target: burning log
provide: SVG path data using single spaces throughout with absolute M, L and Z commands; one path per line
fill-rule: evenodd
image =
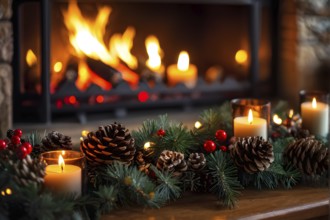
M 122 81 L 123 77 L 122 78 L 122 73 L 115 69 L 105 64 L 101 61 L 96 60 L 86 57 L 87 65 L 92 72 L 99 77 L 115 86 Z

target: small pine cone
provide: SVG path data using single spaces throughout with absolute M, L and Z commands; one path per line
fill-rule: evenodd
M 86 139 L 81 141 L 81 149 L 86 156 L 88 162 L 92 165 L 112 164 L 115 160 L 127 164 L 131 164 L 132 160 L 133 161 L 136 149 L 135 148 L 135 140 L 131 136 L 130 131 L 120 124 L 115 123 L 110 125 L 104 126 L 100 126 L 96 132 L 89 132 Z
M 291 132 L 290 132 L 293 137 L 297 139 L 306 138 L 311 136 L 310 132 L 309 131 L 309 130 L 301 128 L 297 128 L 295 129 L 291 129 Z
M 178 152 L 166 150 L 164 150 L 158 159 L 157 163 L 157 167 L 159 170 L 163 170 L 171 172 L 173 172 L 174 177 L 175 176 L 181 176 L 183 172 L 187 170 L 187 165 L 184 159 L 184 154 Z
M 231 156 L 236 165 L 241 168 L 246 172 L 251 174 L 257 172 L 266 170 L 271 164 L 274 160 L 273 146 L 267 141 L 266 141 L 261 137 L 245 137 L 243 138 L 238 138 L 233 147 L 230 151 Z
M 53 131 L 49 133 L 42 139 L 42 151 L 61 150 L 72 150 L 72 146 L 71 137 L 67 136 L 64 135 L 56 131 Z
M 189 156 L 187 163 L 189 169 L 196 171 L 202 170 L 205 167 L 206 163 L 206 159 L 203 153 L 191 153 Z
M 309 138 L 304 138 L 297 140 L 291 144 L 284 150 L 283 155 L 284 161 L 289 164 L 290 163 L 299 169 L 305 174 L 310 175 L 316 175 L 321 174 L 328 170 L 329 163 L 328 150 L 323 144 L 323 143 L 317 140 L 312 137 L 307 137 Z
M 38 185 L 43 184 L 44 180 L 45 172 L 45 163 L 41 161 L 38 159 L 32 159 L 28 154 L 25 158 L 14 163 L 11 160 L 10 164 L 13 165 L 15 176 L 14 174 L 14 179 L 18 185 L 23 186 L 27 186 L 31 184 L 33 184 Z
M 139 170 L 142 172 L 146 173 L 148 176 L 149 172 L 149 168 L 151 164 L 146 162 L 145 159 L 144 155 L 142 151 L 138 151 L 136 155 L 135 156 L 135 161 L 137 165 Z

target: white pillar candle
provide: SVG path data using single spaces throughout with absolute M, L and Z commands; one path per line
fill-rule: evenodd
M 325 136 L 328 134 L 329 130 L 329 106 L 326 104 L 321 102 L 317 102 L 317 101 L 314 97 L 312 102 L 305 102 L 301 104 L 301 105 L 302 127 L 309 130 L 312 134 L 317 135 Z
M 82 175 L 81 168 L 77 166 L 73 165 L 65 165 L 62 157 L 60 154 L 59 159 L 59 164 L 52 165 L 48 165 L 45 170 L 46 174 L 44 179 L 46 187 L 57 192 L 66 193 L 74 193 L 78 196 L 82 195 L 81 194 L 82 180 Z
M 261 118 L 257 117 L 253 117 L 252 111 L 250 108 L 248 116 L 238 117 L 234 118 L 234 136 L 237 137 L 258 136 L 260 136 L 267 140 L 267 123 L 266 119 Z

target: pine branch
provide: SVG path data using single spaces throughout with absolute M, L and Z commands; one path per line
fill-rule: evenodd
M 156 188 L 155 194 L 155 198 L 158 200 L 162 200 L 163 205 L 167 202 L 178 199 L 180 197 L 181 193 L 181 188 L 179 187 L 180 183 L 179 178 L 178 180 L 175 176 L 174 178 L 171 173 L 166 171 L 162 172 L 158 170 L 155 166 L 151 166 L 151 168 L 155 173 L 157 178 L 157 182 L 158 184 Z
M 156 200 L 155 202 L 153 196 L 155 192 L 156 187 L 146 175 L 138 170 L 136 167 L 124 165 L 117 162 L 112 165 L 106 167 L 106 174 L 103 178 L 107 180 L 110 184 L 118 190 L 117 196 L 118 202 L 122 205 L 129 205 L 136 204 L 144 206 L 153 207 L 159 207 Z
M 113 210 L 117 208 L 117 200 L 118 192 L 114 186 L 100 186 L 98 191 L 97 191 L 93 193 L 97 196 L 99 205 L 98 209 L 101 215 L 102 214 L 106 214 L 110 213 Z
M 202 188 L 201 177 L 196 173 L 192 171 L 186 171 L 182 179 L 183 183 L 183 190 L 186 191 L 190 191 L 195 192 L 202 191 L 201 188 Z
M 227 153 L 224 153 L 220 151 L 215 152 L 207 156 L 207 165 L 209 172 L 213 178 L 213 182 L 210 191 L 217 195 L 218 199 L 223 202 L 225 206 L 232 208 L 235 207 L 237 201 L 240 194 L 240 190 L 243 188 L 238 180 L 236 167 Z

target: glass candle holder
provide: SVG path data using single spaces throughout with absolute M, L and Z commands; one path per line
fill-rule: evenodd
M 268 100 L 256 99 L 233 99 L 231 102 L 232 109 L 233 125 L 233 133 L 235 137 L 261 136 L 266 140 L 268 139 L 268 135 L 270 123 L 270 114 L 271 104 Z
M 325 92 L 319 91 L 309 91 L 303 90 L 299 92 L 300 100 L 300 112 L 302 119 L 302 128 L 309 130 L 311 134 L 325 137 L 329 134 L 329 94 Z
M 86 182 L 85 177 L 86 170 L 85 157 L 83 153 L 78 151 L 66 150 L 59 150 L 55 151 L 51 151 L 47 152 L 41 154 L 41 160 L 46 163 L 46 174 L 44 180 L 45 186 L 51 190 L 55 192 L 62 193 L 73 193 L 79 196 L 82 194 Z

